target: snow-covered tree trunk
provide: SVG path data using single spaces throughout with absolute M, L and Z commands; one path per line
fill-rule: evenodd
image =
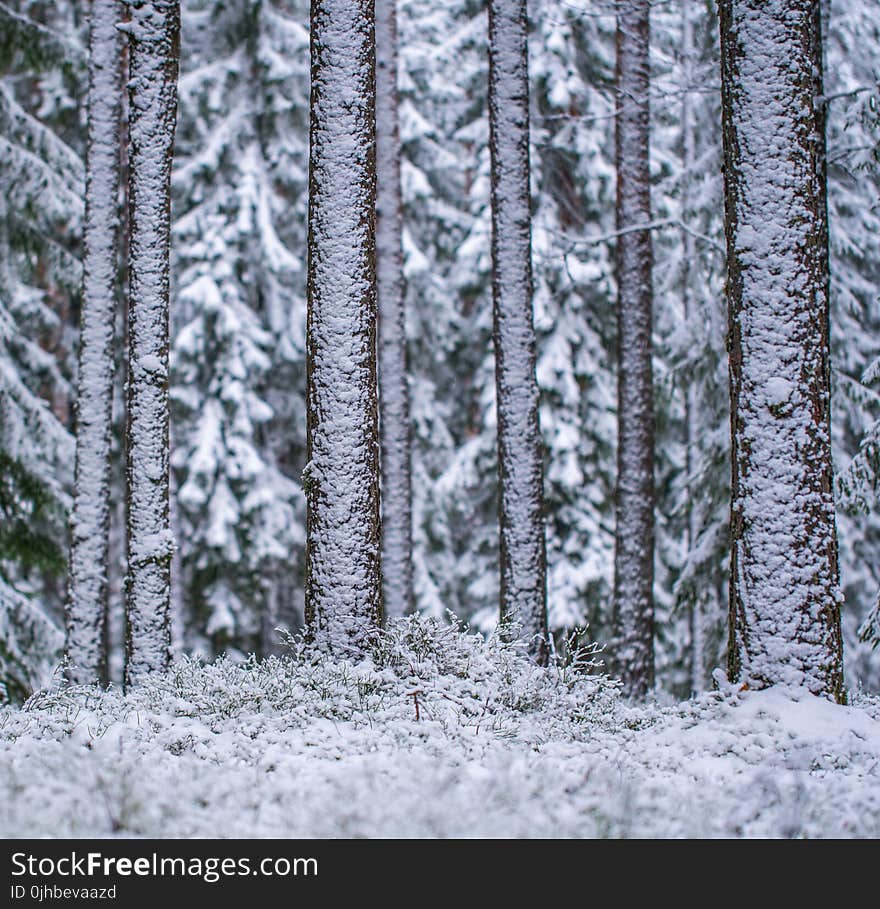
M 681 53 L 683 62 L 684 82 L 680 111 L 682 167 L 685 175 L 682 190 L 682 218 L 685 222 L 692 210 L 691 191 L 696 159 L 696 144 L 695 125 L 692 104 L 694 57 L 692 6 L 684 2 L 681 9 Z M 690 380 L 685 391 L 685 475 L 687 479 L 687 511 L 686 544 L 689 551 L 697 545 L 700 529 L 696 504 L 699 488 L 694 476 L 698 455 L 699 433 L 699 404 L 695 380 Z M 705 685 L 705 653 L 703 601 L 702 591 L 694 591 L 690 603 L 690 687 L 693 694 L 703 692 Z M 682 228 L 682 272 L 683 316 L 687 326 L 697 314 L 692 284 L 691 268 L 697 254 L 695 237 L 692 231 Z
M 828 298 L 828 260 L 819 13 L 817 0 L 724 0 L 720 3 L 732 422 L 732 541 L 729 675 L 754 687 L 778 684 L 797 686 L 840 701 L 844 698 L 837 555 L 830 444 Z
M 125 683 L 130 686 L 148 673 L 165 669 L 170 659 L 170 571 L 173 543 L 169 517 L 169 428 L 168 383 L 170 207 L 170 179 L 176 118 L 179 45 L 179 0 L 135 0 L 129 3 L 131 18 L 124 28 L 130 39 L 129 83 L 130 113 L 129 183 L 130 233 L 129 371 L 127 429 L 127 517 L 126 648 Z
M 308 461 L 302 477 L 307 497 L 306 622 L 313 640 L 338 652 L 363 648 L 381 621 L 379 478 L 376 354 L 375 203 L 375 53 L 372 0 L 313 0 L 311 11 L 312 88 L 311 97 L 307 352 Z
M 400 178 L 400 145 L 398 115 L 396 0 L 376 0 L 376 161 L 377 183 L 376 224 L 376 259 L 379 320 L 379 389 L 381 457 L 382 557 L 382 584 L 384 608 L 388 616 L 399 616 L 409 611 L 413 604 L 411 454 L 408 381 L 402 260 L 402 208 Z
M 489 7 L 489 100 L 492 182 L 493 335 L 495 352 L 500 543 L 500 607 L 502 620 L 517 622 L 532 654 L 542 663 L 547 657 L 546 555 L 543 508 L 543 456 L 538 414 L 539 394 L 536 377 L 536 342 L 533 321 L 529 144 L 528 25 L 526 0 L 491 0 Z
M 652 240 L 648 225 L 651 219 L 649 140 L 649 0 L 630 0 L 622 5 L 617 16 L 616 111 L 617 228 L 618 336 L 618 471 L 617 475 L 614 592 L 615 643 L 612 661 L 627 694 L 641 697 L 654 686 L 653 603 L 654 555 L 654 420 L 652 357 Z
M 121 37 L 116 27 L 122 15 L 119 0 L 92 0 L 90 17 L 88 127 L 86 170 L 86 212 L 84 228 L 84 258 L 77 397 L 75 481 L 66 619 L 68 676 L 75 684 L 106 680 L 106 648 L 109 557 L 111 421 L 114 363 L 113 341 L 117 304 L 117 249 L 119 170 L 118 142 L 121 99 Z

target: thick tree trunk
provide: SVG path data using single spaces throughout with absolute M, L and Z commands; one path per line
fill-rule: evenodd
M 117 252 L 119 173 L 118 145 L 121 103 L 122 40 L 116 26 L 122 16 L 119 0 L 92 0 L 90 20 L 88 126 L 86 170 L 86 215 L 84 229 L 84 267 L 76 412 L 77 416 L 75 481 L 66 628 L 67 677 L 74 683 L 107 682 L 107 620 L 109 561 L 111 431 L 114 360 L 113 340 L 117 306 Z
M 617 477 L 614 600 L 615 637 L 613 663 L 628 696 L 644 696 L 654 685 L 654 631 L 653 602 L 654 554 L 654 417 L 652 359 L 652 238 L 647 225 L 651 220 L 649 137 L 649 0 L 631 0 L 621 7 L 617 20 L 616 103 L 617 230 L 618 334 L 618 473 Z
M 169 437 L 168 370 L 170 217 L 170 179 L 176 116 L 179 45 L 179 0 L 135 0 L 129 4 L 131 19 L 124 27 L 130 39 L 130 143 L 129 158 L 130 252 L 129 365 L 127 438 L 127 516 L 126 651 L 125 682 L 128 687 L 149 673 L 166 669 L 170 660 L 170 568 L 174 544 L 169 519 Z
M 376 294 L 374 212 L 376 185 L 375 154 L 375 55 L 372 0 L 313 0 L 311 10 L 311 55 L 312 59 L 307 352 L 308 461 L 304 474 L 307 504 L 306 620 L 312 639 L 338 653 L 362 651 L 381 621 L 378 425 L 376 386 Z
M 533 322 L 529 148 L 528 26 L 526 0 L 491 0 L 489 7 L 489 99 L 492 190 L 493 334 L 495 352 L 500 544 L 500 608 L 502 621 L 516 622 L 532 656 L 545 663 L 548 652 L 546 589 L 546 559 L 543 505 L 543 457 L 539 421 L 539 393 L 536 377 L 536 342 Z
M 732 538 L 729 675 L 754 687 L 781 684 L 806 688 L 839 701 L 844 698 L 836 533 L 832 485 L 829 397 L 828 256 L 819 13 L 817 0 L 722 0 L 720 6 L 732 423 Z
M 380 405 L 383 603 L 388 616 L 400 616 L 413 608 L 411 457 L 409 403 L 402 262 L 402 207 L 400 181 L 400 145 L 398 119 L 396 0 L 376 0 L 376 138 L 377 180 L 376 241 L 379 320 L 379 401 Z

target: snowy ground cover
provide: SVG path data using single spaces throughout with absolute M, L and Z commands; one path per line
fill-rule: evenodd
M 35 694 L 23 707 L 0 709 L 0 836 L 16 836 L 571 837 L 664 836 L 828 837 L 880 835 L 880 698 L 855 694 L 848 708 L 786 690 L 738 691 L 722 683 L 720 690 L 681 704 L 627 705 L 613 682 L 559 664 L 546 671 L 533 666 L 515 646 L 415 617 L 395 623 L 359 661 L 326 661 L 293 641 L 289 657 L 242 664 L 222 660 L 208 667 L 187 659 L 126 697 L 116 690 L 61 686 Z

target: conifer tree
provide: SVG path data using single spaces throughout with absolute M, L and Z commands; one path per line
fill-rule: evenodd
M 125 682 L 128 687 L 150 673 L 166 669 L 170 659 L 170 571 L 173 543 L 169 514 L 169 423 L 168 390 L 170 258 L 170 180 L 177 105 L 177 81 L 179 58 L 179 0 L 133 0 L 129 4 L 131 19 L 124 27 L 130 42 L 129 82 L 130 114 L 129 185 L 130 260 L 129 345 L 127 420 L 127 519 L 126 644 Z
M 726 229 L 727 240 L 733 463 L 729 675 L 754 687 L 778 684 L 801 687 L 841 702 L 844 697 L 837 554 L 831 459 L 827 219 L 822 98 L 822 58 L 819 0 L 725 0 L 720 5 Z
M 384 608 L 389 616 L 401 615 L 413 609 L 411 445 L 402 242 L 402 206 L 400 180 L 401 151 L 398 118 L 398 88 L 396 0 L 376 0 L 376 139 L 377 189 L 376 222 L 377 287 L 379 312 L 378 333 L 382 509 L 382 567 Z
M 311 19 L 312 80 L 311 101 L 307 351 L 308 461 L 302 476 L 307 498 L 306 620 L 311 637 L 321 645 L 342 654 L 363 650 L 381 621 L 378 418 L 376 393 L 375 166 L 375 56 L 373 6 L 370 0 L 313 0 Z
M 76 466 L 67 608 L 66 612 L 68 676 L 74 682 L 106 681 L 107 611 L 109 560 L 111 417 L 113 374 L 113 337 L 116 320 L 117 284 L 116 240 L 119 175 L 119 128 L 121 81 L 121 37 L 116 28 L 122 12 L 117 0 L 93 0 L 91 7 L 89 53 L 88 140 L 86 166 L 86 208 L 84 230 L 84 272 L 80 322 L 78 383 L 77 390 Z
M 183 646 L 208 657 L 222 652 L 266 654 L 278 646 L 274 628 L 302 623 L 302 571 L 304 544 L 304 501 L 298 479 L 305 455 L 305 255 L 308 140 L 308 61 L 307 4 L 245 0 L 220 5 L 203 0 L 184 0 L 179 121 L 175 143 L 172 348 L 172 463 L 179 551 L 175 563 Z
M 81 93 L 85 60 L 71 4 L 62 1 L 47 8 L 18 4 L 0 4 L 0 66 L 0 409 L 0 699 L 22 699 L 44 682 L 60 658 L 66 540 L 66 527 L 73 476 L 73 440 L 67 428 L 71 370 L 72 326 L 82 273 L 77 247 L 83 220 L 83 165 L 78 142 L 80 131 L 76 100 Z
M 500 608 L 502 621 L 516 622 L 531 652 L 541 663 L 547 660 L 546 556 L 543 508 L 543 457 L 538 414 L 539 396 L 536 375 L 536 343 L 533 323 L 529 149 L 528 21 L 525 0 L 491 0 L 489 7 L 489 107 L 492 201 L 493 331 L 495 358 L 499 489 Z
M 617 18 L 616 112 L 617 219 L 618 345 L 618 438 L 614 599 L 615 631 L 613 661 L 627 694 L 641 697 L 654 686 L 654 631 L 653 608 L 654 557 L 654 400 L 652 354 L 653 306 L 649 133 L 650 114 L 649 7 L 647 0 L 631 0 L 620 7 Z

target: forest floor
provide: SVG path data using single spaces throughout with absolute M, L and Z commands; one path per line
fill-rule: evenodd
M 679 704 L 627 705 L 609 680 L 560 666 L 538 670 L 515 647 L 414 618 L 393 625 L 367 658 L 354 662 L 326 661 L 297 644 L 285 658 L 239 664 L 224 659 L 208 666 L 184 659 L 170 673 L 125 696 L 118 691 L 57 686 L 35 695 L 23 706 L 0 709 L 0 836 L 104 837 L 880 837 L 880 697 L 855 694 L 844 708 L 806 694 L 780 690 L 738 691 L 723 682 L 719 690 Z

